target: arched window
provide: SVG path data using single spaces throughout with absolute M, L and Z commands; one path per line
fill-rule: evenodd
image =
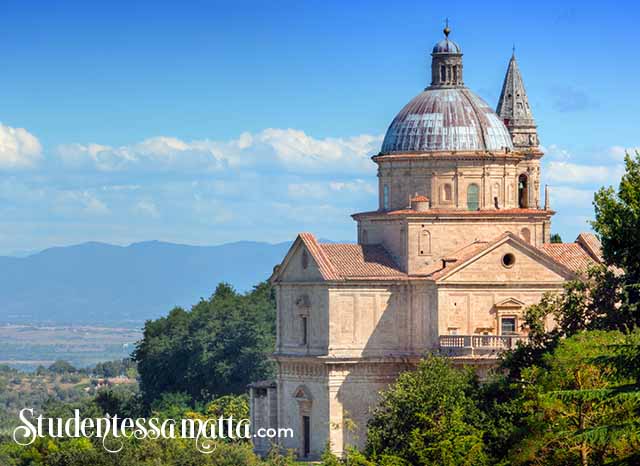
M 390 199 L 389 190 L 389 186 L 385 184 L 383 187 L 383 209 L 385 210 L 389 210 Z
M 431 236 L 429 230 L 421 230 L 419 236 L 419 255 L 431 255 Z
M 499 208 L 501 199 L 501 188 L 499 183 L 494 183 L 492 189 L 492 196 L 494 204 L 494 207 Z
M 441 64 L 440 73 L 441 82 L 444 83 L 446 82 L 446 66 Z
M 448 183 L 443 186 L 443 201 L 447 202 L 452 201 L 452 188 L 451 184 Z
M 467 189 L 467 206 L 468 210 L 474 211 L 479 209 L 479 188 L 477 184 L 470 184 Z
M 531 233 L 529 229 L 527 228 L 522 228 L 521 231 L 521 236 L 527 243 L 531 243 Z
M 518 202 L 519 208 L 528 208 L 528 179 L 525 174 L 521 174 L 518 179 Z

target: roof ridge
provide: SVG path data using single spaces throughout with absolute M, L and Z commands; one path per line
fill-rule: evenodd
M 325 253 L 315 237 L 312 233 L 304 232 L 298 235 L 316 261 L 318 265 L 321 275 L 327 280 L 332 280 L 339 279 L 340 275 L 336 271 L 330 260 Z

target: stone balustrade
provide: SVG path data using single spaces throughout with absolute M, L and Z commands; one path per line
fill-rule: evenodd
M 527 337 L 522 335 L 441 335 L 439 338 L 439 347 L 441 352 L 447 356 L 452 357 L 497 357 L 502 351 L 514 349 L 519 341 L 523 342 L 527 341 Z

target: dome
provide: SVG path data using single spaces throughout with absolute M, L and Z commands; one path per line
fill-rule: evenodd
M 444 88 L 431 86 L 411 100 L 398 114 L 392 122 L 386 134 L 382 145 L 381 154 L 412 152 L 447 151 L 504 151 L 513 148 L 510 133 L 498 116 L 481 98 L 465 87 Z
M 432 53 L 446 53 L 461 54 L 462 52 L 460 47 L 457 43 L 452 41 L 447 38 L 445 38 L 434 45 Z

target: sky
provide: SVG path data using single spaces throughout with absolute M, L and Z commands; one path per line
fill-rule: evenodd
M 376 170 L 369 157 L 378 152 L 384 133 L 396 113 L 427 85 L 431 46 L 441 38 L 444 19 L 449 17 L 452 38 L 464 49 L 465 84 L 495 107 L 510 54 L 514 45 L 544 150 L 542 175 L 552 192 L 553 228 L 567 242 L 590 227 L 592 193 L 603 185 L 617 185 L 625 151 L 639 146 L 640 63 L 638 57 L 640 7 L 634 2 L 465 2 L 339 1 L 217 2 L 213 1 L 59 2 L 1 0 L 0 31 L 0 254 L 16 254 L 91 240 L 122 244 L 153 239 L 192 244 L 216 244 L 239 240 L 278 242 L 293 239 L 298 231 L 310 231 L 322 238 L 353 241 L 356 229 L 350 213 L 378 208 Z

